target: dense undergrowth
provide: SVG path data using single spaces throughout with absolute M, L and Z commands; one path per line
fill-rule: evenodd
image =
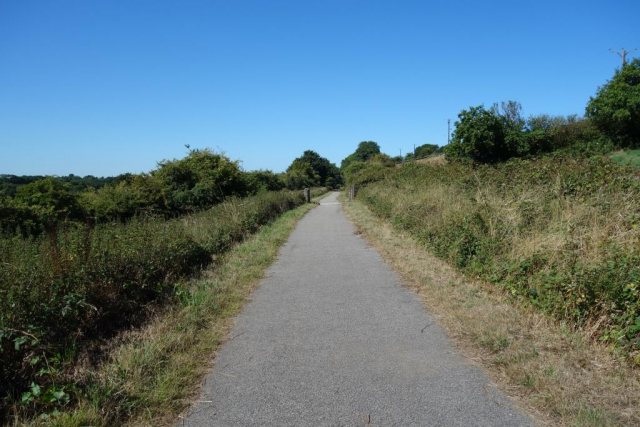
M 435 254 L 468 273 L 494 283 L 543 310 L 589 331 L 594 338 L 618 344 L 639 364 L 640 334 L 640 175 L 637 170 L 616 164 L 607 157 L 575 158 L 560 154 L 539 159 L 513 160 L 502 164 L 481 166 L 457 163 L 422 165 L 408 164 L 400 168 L 384 168 L 374 165 L 357 173 L 351 180 L 361 186 L 358 196 L 377 214 L 390 220 L 395 226 L 411 232 L 432 249 Z
M 61 224 L 54 232 L 27 239 L 17 235 L 0 237 L 0 394 L 5 411 L 0 413 L 0 420 L 10 405 L 21 411 L 46 411 L 68 402 L 84 392 L 82 382 L 78 382 L 74 367 L 79 358 L 99 360 L 107 338 L 122 330 L 142 323 L 161 304 L 182 294 L 178 281 L 208 264 L 234 244 L 266 223 L 304 202 L 301 192 L 271 192 L 243 199 L 230 199 L 206 211 L 170 220 L 154 217 L 137 217 L 127 223 L 101 224 L 91 228 L 75 223 Z

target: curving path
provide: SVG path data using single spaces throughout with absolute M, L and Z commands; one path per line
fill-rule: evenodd
M 531 421 L 494 388 L 482 371 L 456 352 L 452 344 L 416 295 L 401 286 L 398 277 L 371 247 L 354 232 L 354 228 L 342 212 L 334 192 L 300 221 L 258 290 L 237 320 L 230 339 L 216 357 L 214 370 L 208 376 L 200 398 L 179 425 L 192 426 L 465 426 L 531 426 Z

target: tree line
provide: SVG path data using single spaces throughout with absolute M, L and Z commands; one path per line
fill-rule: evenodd
M 16 232 L 25 236 L 34 236 L 57 227 L 61 223 L 91 224 L 112 221 L 125 222 L 136 216 L 149 215 L 170 218 L 185 214 L 206 210 L 230 197 L 245 197 L 271 191 L 296 190 L 308 187 L 339 187 L 342 183 L 342 176 L 338 167 L 314 151 L 308 150 L 294 160 L 285 173 L 275 173 L 269 170 L 243 171 L 238 161 L 233 161 L 223 154 L 204 149 L 189 151 L 188 155 L 181 159 L 159 161 L 157 168 L 148 173 L 120 175 L 116 177 L 98 178 L 92 176 L 82 177 L 71 175 L 65 177 L 0 175 L 0 232 L 12 234 Z

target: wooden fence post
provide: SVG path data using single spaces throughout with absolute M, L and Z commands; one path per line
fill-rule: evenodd
M 309 188 L 305 188 L 304 191 L 304 195 L 306 203 L 310 203 L 311 201 L 310 194 L 310 190 Z

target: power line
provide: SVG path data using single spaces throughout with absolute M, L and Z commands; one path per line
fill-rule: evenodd
M 623 48 L 621 50 L 615 51 L 610 48 L 609 49 L 610 53 L 615 53 L 619 55 L 622 59 L 622 67 L 626 66 L 627 62 L 626 57 L 627 59 L 627 55 L 633 53 L 637 51 L 637 49 L 631 50 L 633 51 L 628 51 Z

